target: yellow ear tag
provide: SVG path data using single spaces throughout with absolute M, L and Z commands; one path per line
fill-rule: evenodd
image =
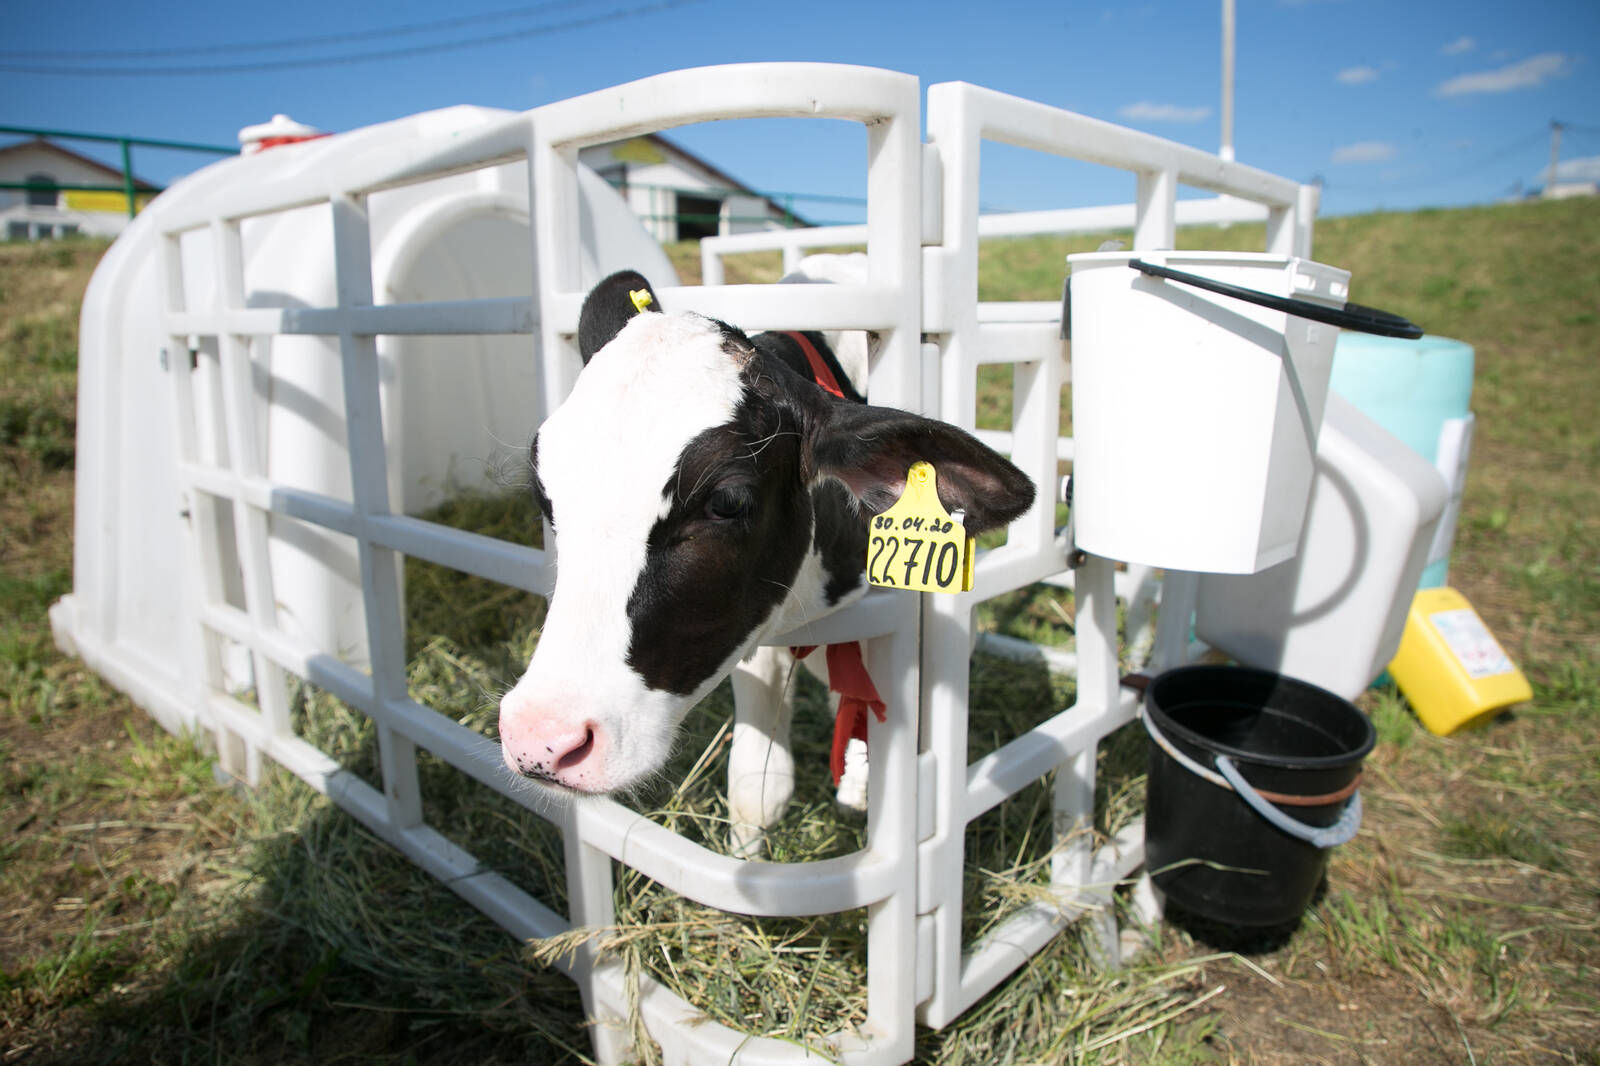
M 970 591 L 973 586 L 974 541 L 961 524 L 945 510 L 937 495 L 937 475 L 932 465 L 920 460 L 909 469 L 904 493 L 893 506 L 870 520 L 867 571 L 869 583 L 880 587 L 951 593 Z
M 638 290 L 630 290 L 629 293 L 630 300 L 635 308 L 637 313 L 642 313 L 653 301 L 651 292 L 647 289 L 642 289 Z

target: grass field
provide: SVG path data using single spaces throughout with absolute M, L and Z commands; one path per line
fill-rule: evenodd
M 1155 949 L 1123 972 L 1099 971 L 1077 937 L 1068 934 L 952 1027 L 919 1035 L 921 1063 L 1600 1063 L 1600 309 L 1600 202 L 1573 201 L 1329 219 L 1318 225 L 1317 258 L 1353 270 L 1355 300 L 1394 309 L 1477 348 L 1477 439 L 1451 575 L 1535 683 L 1535 700 L 1478 732 L 1441 740 L 1423 731 L 1394 691 L 1364 697 L 1382 739 L 1368 766 L 1364 831 L 1333 857 L 1329 890 L 1286 944 L 1250 955 L 1220 952 L 1176 929 L 1161 931 Z M 70 586 L 78 301 L 103 246 L 0 244 L 0 1062 L 372 1062 L 461 1063 L 585 1061 L 589 1049 L 575 987 L 537 960 L 562 945 L 520 946 L 297 781 L 276 773 L 249 794 L 216 785 L 203 752 L 154 728 L 126 699 L 52 647 L 43 611 Z M 618 908 L 639 929 L 610 943 L 631 964 L 686 982 L 708 1014 L 800 1040 L 849 1020 L 859 968 L 860 916 L 790 923 L 728 921 L 624 876 Z M 492 720 L 492 694 L 525 662 L 538 612 L 529 600 L 413 562 L 409 627 L 413 693 L 478 726 Z M 1048 797 L 1036 787 L 972 829 L 972 930 L 1037 883 Z M 441 783 L 430 817 L 528 884 L 555 879 L 561 852 L 553 833 L 508 805 L 455 796 Z M 774 836 L 780 858 L 835 854 L 858 846 L 859 827 L 835 817 L 825 797 L 821 693 L 801 692 L 802 777 L 795 810 Z M 725 690 L 694 716 L 679 762 L 689 782 L 641 800 L 658 818 L 715 843 Z M 982 658 L 975 667 L 973 748 L 981 751 L 1067 699 L 1069 684 Z M 1049 299 L 1059 293 L 1061 256 L 1101 241 L 1001 241 L 985 246 L 981 285 L 986 298 Z M 366 770 L 372 746 L 361 721 L 309 691 L 296 710 L 308 730 Z M 477 497 L 458 502 L 449 523 L 508 534 L 530 527 L 525 501 Z M 1118 819 L 1137 809 L 1139 750 L 1119 740 L 1102 766 Z M 1184 247 L 1259 248 L 1260 227 L 1182 231 Z M 1070 612 L 1070 598 L 1019 607 L 1017 624 L 1048 632 Z M 752 257 L 729 271 L 771 277 L 776 259 Z M 449 773 L 425 759 L 429 782 Z

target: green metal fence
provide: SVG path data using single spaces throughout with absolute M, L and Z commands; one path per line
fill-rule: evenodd
M 28 136 L 46 140 L 76 140 L 120 145 L 122 180 L 121 185 L 106 185 L 51 183 L 0 182 L 0 189 L 15 191 L 44 191 L 59 190 L 97 192 L 120 192 L 125 196 L 130 217 L 137 213 L 137 196 L 141 193 L 153 195 L 162 191 L 160 187 L 138 188 L 132 171 L 132 150 L 134 146 L 227 155 L 237 154 L 238 147 L 154 139 L 19 126 L 0 126 L 0 134 Z
M 34 127 L 0 125 L 0 135 L 17 135 L 55 141 L 81 141 L 116 144 L 120 149 L 122 180 L 119 185 L 54 183 L 0 182 L 0 190 L 31 192 L 36 191 L 72 191 L 121 193 L 125 197 L 130 217 L 137 213 L 139 195 L 151 196 L 164 190 L 159 185 L 140 188 L 133 175 L 132 148 L 143 147 L 223 155 L 238 154 L 238 147 Z M 829 222 L 803 218 L 794 211 L 796 202 L 865 208 L 865 198 L 785 191 L 767 191 L 736 188 L 690 188 L 627 182 L 607 175 L 607 180 L 620 190 L 649 188 L 694 196 L 720 198 L 732 195 L 751 196 L 767 200 L 781 215 L 776 220 L 766 216 L 738 217 L 735 222 L 777 221 L 787 227 L 834 224 Z M 671 216 L 642 216 L 658 218 L 672 217 L 681 222 L 716 224 L 721 216 L 687 212 Z

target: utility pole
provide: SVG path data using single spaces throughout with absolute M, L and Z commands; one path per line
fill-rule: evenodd
M 1225 160 L 1234 160 L 1234 100 L 1235 34 L 1235 0 L 1222 0 L 1222 62 L 1221 85 L 1221 143 L 1218 154 Z
M 1551 120 L 1552 135 L 1550 161 L 1547 177 L 1542 195 L 1546 198 L 1553 196 L 1553 189 L 1556 183 L 1556 175 L 1558 166 L 1563 124 L 1557 120 Z

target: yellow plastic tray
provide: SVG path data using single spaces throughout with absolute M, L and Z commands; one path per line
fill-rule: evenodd
M 1436 735 L 1448 735 L 1468 725 L 1481 722 L 1508 705 L 1532 699 L 1531 686 L 1465 598 L 1455 589 L 1440 587 L 1419 590 L 1414 598 L 1402 639 L 1388 670 L 1424 725 Z

